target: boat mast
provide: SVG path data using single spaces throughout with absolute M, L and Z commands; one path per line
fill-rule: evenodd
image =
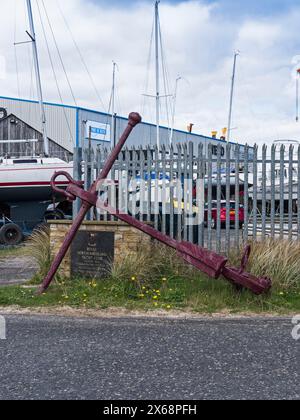
M 170 145 L 174 144 L 173 143 L 173 139 L 175 122 L 175 118 L 177 101 L 178 85 L 179 81 L 183 79 L 182 78 L 180 75 L 176 80 L 174 97 L 173 100 L 174 101 L 173 106 L 172 123 L 171 131 L 170 136 Z
M 157 0 L 155 4 L 155 48 L 156 70 L 156 120 L 157 142 L 157 146 L 159 150 L 160 148 L 160 78 L 159 55 L 159 38 L 160 34 L 159 27 L 159 6 L 160 0 Z
M 160 100 L 163 98 L 167 98 L 173 96 L 168 94 L 162 95 L 160 93 L 160 54 L 163 55 L 162 45 L 161 32 L 159 13 L 159 8 L 160 0 L 156 0 L 155 5 L 155 37 L 155 71 L 156 87 L 156 91 L 155 95 L 143 94 L 143 96 L 155 99 L 156 103 L 156 144 L 158 149 L 160 150 L 161 143 L 160 134 Z M 151 39 L 151 49 L 153 46 L 153 36 Z M 162 71 L 165 71 L 164 67 L 164 63 L 162 61 Z
M 39 103 L 40 107 L 42 124 L 42 129 L 44 148 L 44 154 L 46 157 L 49 156 L 49 141 L 47 136 L 46 117 L 43 96 L 42 88 L 40 71 L 38 54 L 37 47 L 35 31 L 34 24 L 33 15 L 32 11 L 31 0 L 26 0 L 27 2 L 28 16 L 29 18 L 30 32 L 31 33 L 27 32 L 32 42 L 33 54 L 35 71 Z
M 297 71 L 296 82 L 296 122 L 299 122 L 299 87 L 300 71 L 300 67 Z
M 235 82 L 236 70 L 237 58 L 240 54 L 240 52 L 235 50 L 234 57 L 233 72 L 232 79 L 230 97 L 229 117 L 228 120 L 228 127 L 227 142 L 229 143 L 231 139 L 231 134 L 232 128 L 231 130 L 232 118 L 233 101 L 234 93 Z
M 116 145 L 116 141 L 115 124 L 116 119 L 115 106 L 115 99 L 116 79 L 116 70 L 117 66 L 116 62 L 113 61 L 113 75 L 112 94 L 112 114 L 111 133 L 111 143 L 114 147 Z

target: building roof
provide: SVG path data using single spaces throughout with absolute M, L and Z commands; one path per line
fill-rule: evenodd
M 49 102 L 43 102 L 47 106 L 60 107 L 72 110 L 89 112 L 90 113 L 95 113 L 99 115 L 106 116 L 110 114 L 104 112 L 93 109 L 89 109 L 84 107 L 61 104 Z M 187 131 L 176 129 L 173 130 L 177 133 L 181 133 L 185 135 L 195 136 L 195 137 L 204 139 L 208 141 L 217 141 L 222 143 L 227 144 L 226 140 L 221 139 L 195 133 L 191 133 Z M 38 104 L 38 101 L 34 100 L 0 96 L 0 99 L 6 100 L 23 102 L 27 103 Z M 144 125 L 155 127 L 155 124 L 143 121 Z M 118 115 L 118 118 L 122 120 L 128 120 L 128 118 Z M 169 129 L 169 127 L 163 126 L 159 126 L 163 129 Z M 238 144 L 234 142 L 230 142 L 230 144 Z

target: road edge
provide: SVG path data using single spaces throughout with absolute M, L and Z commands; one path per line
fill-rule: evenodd
M 231 320 L 264 319 L 286 319 L 298 315 L 294 312 L 284 314 L 256 313 L 237 313 L 233 314 L 228 312 L 212 313 L 214 314 L 197 313 L 190 311 L 162 311 L 164 310 L 146 311 L 129 310 L 122 308 L 117 308 L 97 309 L 73 308 L 68 306 L 60 307 L 47 307 L 23 308 L 16 306 L 0 307 L 0 315 L 17 315 L 40 316 L 57 316 L 69 318 L 71 317 L 78 318 L 109 319 L 127 318 L 138 319 L 188 320 Z

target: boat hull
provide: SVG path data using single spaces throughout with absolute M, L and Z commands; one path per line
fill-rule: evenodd
M 53 195 L 52 190 L 50 184 L 46 185 L 33 186 L 21 185 L 17 185 L 13 187 L 0 187 L 0 202 L 7 203 L 7 204 L 12 203 L 24 202 L 45 201 L 50 201 Z
M 51 187 L 51 179 L 54 173 L 60 171 L 67 171 L 72 177 L 73 173 L 73 166 L 69 164 L 61 165 L 42 166 L 44 165 L 25 167 L 5 166 L 0 167 L 0 203 L 14 203 L 23 202 L 46 201 L 51 200 L 53 195 Z M 68 182 L 64 179 L 60 177 L 57 184 L 63 188 L 67 186 Z
M 259 201 L 264 201 L 262 200 L 271 201 L 273 198 L 276 202 L 282 200 L 287 201 L 291 199 L 294 200 L 299 200 L 298 191 L 298 183 L 294 182 L 291 189 L 288 184 L 284 184 L 283 190 L 280 185 L 275 185 L 274 189 L 272 194 L 272 189 L 270 185 L 266 185 L 265 194 L 261 186 L 257 189 L 256 198 Z M 253 199 L 255 198 L 254 192 L 253 188 L 249 190 L 249 197 Z

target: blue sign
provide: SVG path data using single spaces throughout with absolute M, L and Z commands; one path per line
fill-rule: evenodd
M 102 135 L 106 135 L 107 134 L 107 130 L 106 129 L 102 129 L 94 127 L 91 127 L 91 130 L 92 134 Z
M 91 140 L 99 142 L 111 142 L 111 128 L 110 124 L 107 124 L 94 121 L 87 121 L 86 126 L 86 132 L 85 136 L 87 140 L 88 139 L 89 139 L 91 135 Z

